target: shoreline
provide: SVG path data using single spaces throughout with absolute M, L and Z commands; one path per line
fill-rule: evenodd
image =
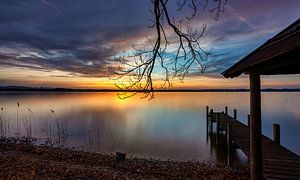
M 246 166 L 240 166 L 235 169 L 230 168 L 223 164 L 216 164 L 208 162 L 187 161 L 185 162 L 168 160 L 168 161 L 138 158 L 127 158 L 123 161 L 116 161 L 115 155 L 106 155 L 92 152 L 88 152 L 68 149 L 50 147 L 33 145 L 27 142 L 16 143 L 10 140 L 2 139 L 0 142 L 0 177 L 7 179 L 39 179 L 43 178 L 58 179 L 80 179 L 84 178 L 93 179 L 250 179 L 249 168 Z

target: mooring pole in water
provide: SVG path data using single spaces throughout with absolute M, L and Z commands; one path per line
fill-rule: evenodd
M 210 133 L 214 132 L 213 131 L 213 109 L 210 109 Z
M 208 122 L 209 109 L 209 106 L 206 106 L 206 118 Z
M 273 124 L 273 141 L 279 144 L 280 144 L 280 125 L 278 124 Z
M 238 110 L 234 109 L 234 119 L 237 120 L 237 111 Z
M 220 124 L 220 113 L 217 113 L 217 116 L 216 119 L 217 117 L 216 122 L 216 131 L 217 133 L 216 138 L 216 142 L 217 146 L 219 143 L 219 138 Z
M 248 123 L 247 121 L 247 126 L 250 127 L 250 114 L 249 113 L 247 117 Z
M 220 114 L 218 112 L 217 117 L 217 124 L 216 131 L 217 129 L 217 134 L 219 134 L 220 128 Z
M 231 139 L 232 124 L 228 122 L 227 125 L 227 132 L 226 130 L 227 136 L 227 154 L 228 152 L 227 157 L 227 162 L 228 166 L 231 166 L 231 147 L 232 149 L 231 142 L 232 144 Z
M 225 114 L 228 115 L 228 108 L 229 107 L 225 106 Z
M 227 145 L 230 146 L 231 142 L 231 138 L 232 124 L 228 122 L 227 125 Z
M 209 106 L 206 106 L 206 139 L 208 142 L 208 127 L 209 113 Z

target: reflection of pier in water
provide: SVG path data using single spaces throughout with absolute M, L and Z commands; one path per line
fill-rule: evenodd
M 234 117 L 228 116 L 228 109 L 229 108 L 225 107 L 225 112 L 213 112 L 212 108 L 209 112 L 209 107 L 206 107 L 207 115 L 207 133 L 210 138 L 212 148 L 216 149 L 216 155 L 217 159 L 221 155 L 225 156 L 224 153 L 227 152 L 227 161 L 229 166 L 234 166 L 237 159 L 236 149 L 239 149 L 244 152 L 248 158 L 250 154 L 250 135 L 249 125 L 250 120 L 248 115 L 248 125 L 246 125 L 237 120 L 237 113 L 234 109 Z M 273 127 L 274 132 L 273 133 L 273 140 L 263 135 L 261 136 L 262 146 L 263 172 L 263 176 L 267 179 L 300 179 L 300 157 L 295 153 L 280 145 L 280 130 L 278 124 L 274 124 Z
M 228 145 L 227 139 L 227 135 L 225 130 L 223 130 L 217 125 L 215 117 L 208 114 L 207 119 L 207 134 L 206 138 L 207 142 L 209 142 L 211 153 L 215 152 L 215 155 L 217 162 L 225 162 L 230 166 L 234 166 L 242 163 L 243 165 L 248 160 L 244 160 L 246 157 L 243 159 L 242 157 L 238 157 L 238 155 L 237 148 L 232 145 L 234 144 Z

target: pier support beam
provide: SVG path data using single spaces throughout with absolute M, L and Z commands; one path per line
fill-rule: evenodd
M 206 106 L 206 117 L 208 121 L 209 110 L 209 106 Z
M 206 140 L 208 143 L 208 136 L 209 130 L 208 132 L 209 126 L 208 128 L 209 124 L 209 106 L 206 106 Z
M 258 180 L 262 179 L 262 154 L 261 133 L 261 94 L 260 79 L 260 75 L 257 73 L 250 73 L 250 126 L 250 157 L 251 179 L 254 180 Z
M 228 122 L 227 125 L 227 132 L 226 130 L 227 136 L 227 164 L 230 168 L 232 164 L 232 136 L 231 138 L 232 134 L 231 136 L 232 130 L 232 124 Z
M 247 117 L 247 126 L 250 127 L 250 114 L 248 114 Z
M 208 128 L 209 115 L 209 106 L 206 106 L 206 124 Z
M 280 125 L 278 124 L 273 124 L 273 138 L 274 142 L 278 143 L 279 145 L 280 143 Z
M 237 119 L 237 111 L 238 110 L 234 109 L 234 119 L 238 120 Z
M 213 131 L 213 109 L 210 109 L 210 132 L 212 135 Z
M 218 112 L 216 121 L 217 123 L 217 128 L 216 126 L 217 135 L 219 135 L 220 127 L 220 115 Z

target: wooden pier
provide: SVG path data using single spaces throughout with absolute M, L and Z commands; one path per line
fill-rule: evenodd
M 300 179 L 300 157 L 280 144 L 280 140 L 279 125 L 276 124 L 273 128 L 275 129 L 274 135 L 275 141 L 263 135 L 261 136 L 262 146 L 263 172 L 264 178 L 269 179 Z M 208 110 L 207 106 L 207 125 L 208 125 L 207 129 L 212 129 L 213 123 L 216 124 L 216 128 L 217 134 L 226 132 L 228 147 L 232 147 L 240 149 L 244 152 L 247 157 L 251 156 L 250 155 L 250 139 L 249 116 L 248 119 L 248 125 L 246 125 L 241 122 L 237 120 L 237 113 L 234 109 L 234 117 L 228 116 L 228 108 L 226 107 L 224 112 L 213 112 L 213 110 Z

